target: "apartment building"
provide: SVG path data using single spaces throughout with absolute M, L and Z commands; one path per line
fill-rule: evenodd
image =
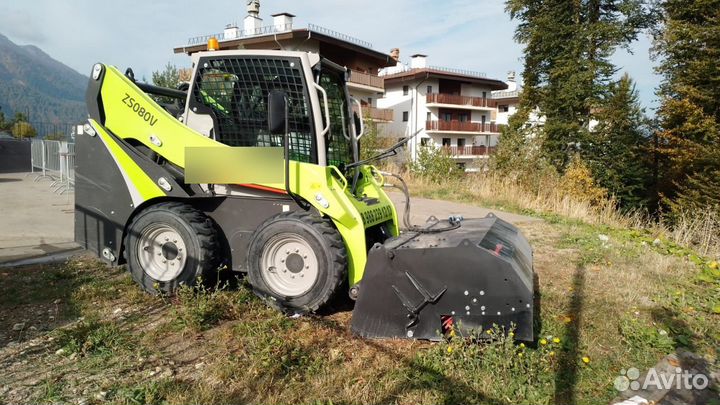
M 473 160 L 486 158 L 493 153 L 499 140 L 500 128 L 517 109 L 520 89 L 515 80 L 515 74 L 511 71 L 506 82 L 489 78 L 484 73 L 429 65 L 427 55 L 413 55 L 409 64 L 399 63 L 399 49 L 395 49 L 389 54 L 375 50 L 369 42 L 313 24 L 301 27 L 294 23 L 295 15 L 283 12 L 271 15 L 272 23 L 266 24 L 261 17 L 259 0 L 248 4 L 247 13 L 242 25 L 228 23 L 224 31 L 190 38 L 185 45 L 174 48 L 174 52 L 190 54 L 205 50 L 209 39 L 217 38 L 220 50 L 245 49 L 297 50 L 316 53 L 349 69 L 348 85 L 351 95 L 362 102 L 364 116 L 377 123 L 381 134 L 395 138 L 416 134 L 408 144 L 411 159 L 415 159 L 421 146 L 444 147 L 462 167 L 468 167 Z
M 379 69 L 397 65 L 396 61 L 389 54 L 375 50 L 372 44 L 357 38 L 313 24 L 298 28 L 294 21 L 295 15 L 284 12 L 271 15 L 272 22 L 268 24 L 260 17 L 260 3 L 256 1 L 248 5 L 247 14 L 243 21 L 242 28 L 235 23 L 228 24 L 222 32 L 198 36 L 190 38 L 185 45 L 174 48 L 174 52 L 189 54 L 206 50 L 208 39 L 213 38 L 218 39 L 219 50 L 248 49 L 260 49 L 301 51 L 318 53 L 323 57 L 348 68 L 350 72 L 348 82 L 349 90 L 352 96 L 361 101 L 363 108 L 363 115 L 368 116 L 376 122 L 386 122 L 392 119 L 392 111 L 377 109 L 377 101 L 384 94 L 384 80 L 377 75 Z
M 393 67 L 381 70 L 380 75 L 384 78 L 385 94 L 377 103 L 378 108 L 393 109 L 393 121 L 380 126 L 386 135 L 400 138 L 405 136 L 414 135 L 408 144 L 411 158 L 415 159 L 421 146 L 445 147 L 461 167 L 467 167 L 473 160 L 489 156 L 497 145 L 500 132 L 498 124 L 498 102 L 493 96 L 493 92 L 507 90 L 508 86 L 504 81 L 488 78 L 483 73 L 428 65 L 426 55 L 417 54 L 412 56 L 409 65 L 399 64 Z

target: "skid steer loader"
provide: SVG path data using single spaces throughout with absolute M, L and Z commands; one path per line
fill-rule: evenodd
M 272 306 L 292 315 L 316 312 L 338 294 L 348 294 L 355 302 L 351 329 L 362 337 L 440 339 L 450 324 L 458 332 L 487 330 L 495 325 L 514 330 L 518 340 L 533 340 L 533 275 L 531 247 L 514 226 L 492 215 L 481 219 L 430 219 L 422 226 L 407 225 L 401 233 L 397 212 L 384 190 L 386 176 L 367 161 L 359 161 L 359 141 L 363 133 L 359 102 L 348 97 L 346 69 L 311 52 L 237 50 L 200 52 L 192 55 L 192 81 L 174 90 L 137 82 L 130 68 L 124 73 L 109 65 L 97 64 L 93 67 L 86 96 L 89 115 L 84 134 L 76 137 L 76 199 L 75 234 L 77 242 L 113 265 L 126 264 L 132 277 L 146 292 L 172 294 L 181 284 L 193 285 L 215 279 L 222 268 L 246 274 L 252 289 Z

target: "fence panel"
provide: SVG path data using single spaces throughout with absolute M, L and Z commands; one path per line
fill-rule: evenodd
M 62 141 L 42 140 L 33 140 L 31 147 L 31 164 L 34 172 L 37 170 L 39 174 L 35 181 L 38 181 L 44 178 L 48 178 L 52 180 L 51 189 L 55 192 L 62 194 L 73 189 L 75 178 L 75 144 Z

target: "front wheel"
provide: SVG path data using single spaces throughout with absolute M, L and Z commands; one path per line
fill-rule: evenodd
M 271 218 L 259 227 L 250 243 L 248 254 L 249 281 L 256 293 L 275 307 L 285 312 L 294 313 L 306 313 L 315 312 L 326 304 L 335 296 L 346 277 L 347 271 L 347 253 L 339 232 L 332 226 L 330 221 L 309 213 L 299 211 L 279 214 Z
M 189 205 L 177 202 L 167 202 L 152 206 L 144 210 L 134 218 L 128 229 L 125 239 L 125 250 L 128 267 L 133 279 L 146 291 L 152 293 L 161 292 L 171 294 L 181 285 L 195 286 L 200 279 L 208 281 L 214 277 L 213 272 L 217 269 L 218 245 L 216 232 L 212 222 L 205 214 Z

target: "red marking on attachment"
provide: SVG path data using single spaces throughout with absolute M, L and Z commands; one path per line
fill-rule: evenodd
M 442 334 L 446 334 L 450 332 L 453 329 L 454 321 L 453 317 L 448 315 L 442 315 L 441 318 L 441 330 Z
M 499 255 L 504 247 L 503 244 L 499 243 L 497 243 L 494 251 L 495 255 Z

